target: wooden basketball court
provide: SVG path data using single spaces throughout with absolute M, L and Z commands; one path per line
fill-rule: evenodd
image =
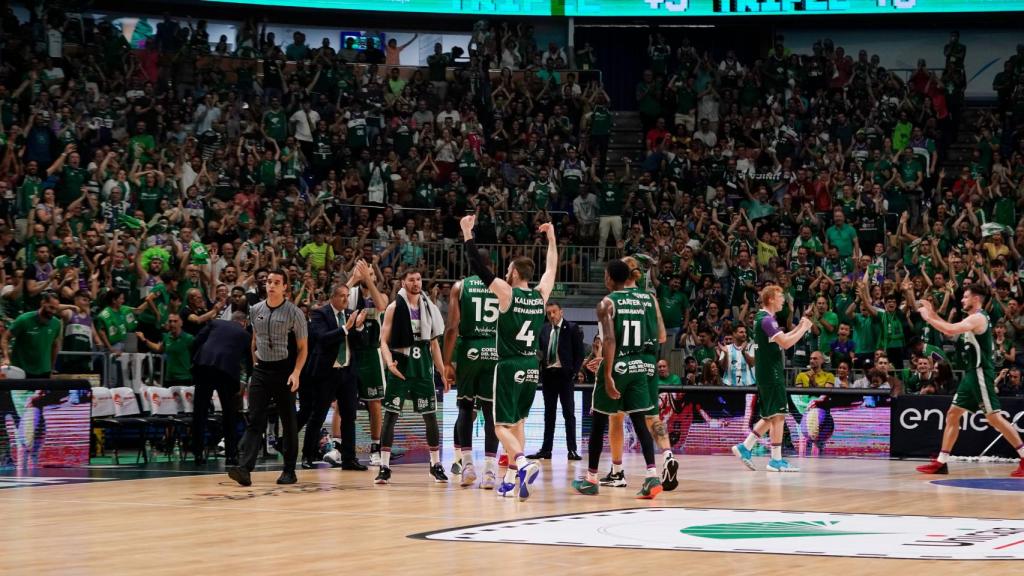
M 493 491 L 430 483 L 425 464 L 395 465 L 392 486 L 373 486 L 373 472 L 343 472 L 335 469 L 299 470 L 299 484 L 283 488 L 274 484 L 277 471 L 256 471 L 252 488 L 241 488 L 214 470 L 157 473 L 141 469 L 137 475 L 158 477 L 124 480 L 120 470 L 99 468 L 88 471 L 94 481 L 68 484 L 44 484 L 0 490 L 1 574 L 294 574 L 354 570 L 375 574 L 415 573 L 420 574 L 611 574 L 660 573 L 664 570 L 710 574 L 780 574 L 799 569 L 848 576 L 897 570 L 910 575 L 936 570 L 969 570 L 974 574 L 1009 574 L 1021 569 L 1021 562 L 990 560 L 922 560 L 639 549 L 627 542 L 622 549 L 462 541 L 437 541 L 411 536 L 487 523 L 625 509 L 674 508 L 793 511 L 997 519 L 995 524 L 1024 519 L 1020 492 L 935 485 L 934 479 L 1005 479 L 1013 467 L 1007 464 L 955 463 L 948 477 L 925 477 L 914 472 L 916 463 L 884 460 L 801 459 L 801 473 L 783 475 L 748 471 L 728 456 L 681 457 L 680 488 L 650 501 L 634 500 L 643 462 L 635 454 L 627 457 L 628 488 L 603 488 L 597 497 L 578 496 L 569 489 L 578 467 L 558 456 L 546 462 L 534 496 L 525 502 L 498 499 Z M 1023 533 L 1001 550 L 1009 558 L 1022 556 Z M 889 516 L 877 519 L 879 531 L 894 532 Z M 566 541 L 586 538 L 579 534 L 565 534 Z M 941 556 L 945 547 L 921 552 Z

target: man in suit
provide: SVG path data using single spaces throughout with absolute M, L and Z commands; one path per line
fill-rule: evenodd
M 561 402 L 566 429 L 566 437 L 569 460 L 581 460 L 577 450 L 577 443 L 575 429 L 576 423 L 574 399 L 574 385 L 584 357 L 583 350 L 582 333 L 577 325 L 564 319 L 562 309 L 558 303 L 549 302 L 546 307 L 548 321 L 541 330 L 540 341 L 541 361 L 541 382 L 545 406 L 544 429 L 544 439 L 540 451 L 530 456 L 531 459 L 550 459 L 552 454 L 557 404 Z
M 197 464 L 205 464 L 204 445 L 208 413 L 214 389 L 221 401 L 227 466 L 238 465 L 238 443 L 237 432 L 238 412 L 237 399 L 239 394 L 241 367 L 251 356 L 250 351 L 252 335 L 246 328 L 249 320 L 245 312 L 235 311 L 229 320 L 216 319 L 210 322 L 198 333 L 193 342 L 192 373 L 195 386 L 192 432 L 192 450 Z
M 364 310 L 353 314 L 348 311 L 349 289 L 348 285 L 337 285 L 333 291 L 328 305 L 311 310 L 309 332 L 313 342 L 309 359 L 304 370 L 300 395 L 300 409 L 297 416 L 298 428 L 306 427 L 301 466 L 305 469 L 313 468 L 319 452 L 320 430 L 324 423 L 332 401 L 336 399 L 342 424 L 340 444 L 341 458 L 340 467 L 345 470 L 368 470 L 355 457 L 355 421 L 358 404 L 357 384 L 351 361 L 350 341 L 361 337 L 366 314 Z

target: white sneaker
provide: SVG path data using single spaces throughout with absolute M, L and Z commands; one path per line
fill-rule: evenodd
M 460 485 L 464 487 L 470 486 L 476 481 L 477 477 L 473 464 L 466 464 L 462 469 Z
M 332 467 L 340 467 L 342 459 L 340 451 L 336 449 L 332 449 L 325 454 L 322 460 L 327 463 Z
M 373 452 L 370 456 L 370 466 L 380 467 L 381 463 L 381 457 L 379 452 Z
M 496 477 L 494 471 L 488 469 L 484 474 L 479 484 L 479 489 L 492 490 L 495 488 L 496 482 Z

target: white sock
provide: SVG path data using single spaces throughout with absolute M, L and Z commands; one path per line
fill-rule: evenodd
M 673 454 L 671 449 L 667 449 L 663 451 L 662 456 L 666 459 L 673 458 Z
M 752 432 L 750 432 L 744 441 L 743 444 L 746 449 L 750 450 L 754 449 L 759 442 L 760 438 Z
M 1017 452 L 1019 456 L 1023 459 L 1024 459 L 1024 444 L 1023 444 L 1015 450 L 1017 451 Z
M 597 473 L 591 472 L 590 473 L 589 469 L 586 475 L 586 480 L 591 483 L 596 484 L 598 483 L 598 477 Z
M 517 469 L 521 469 L 528 465 L 531 462 L 524 456 L 521 455 L 516 458 L 515 462 Z
M 613 463 L 612 466 L 612 470 L 613 474 L 617 474 L 621 472 L 622 472 L 622 465 Z
M 940 452 L 937 458 L 937 461 L 943 464 L 947 463 L 949 458 L 949 454 L 948 452 L 940 451 Z M 1024 449 L 1024 447 L 1021 448 Z
M 385 467 L 389 467 L 391 454 L 391 450 L 382 450 L 380 454 L 381 454 L 381 466 Z
M 658 473 L 656 467 L 651 466 L 646 469 L 646 473 L 645 477 L 649 478 L 652 477 L 658 477 Z
M 512 469 L 513 468 L 508 468 L 504 476 L 503 482 L 508 483 L 514 483 L 516 480 L 517 471 Z
M 492 456 L 486 456 L 484 460 L 484 472 L 495 470 L 497 467 L 496 462 L 496 458 Z
M 461 453 L 462 461 L 463 465 L 466 466 L 473 464 L 473 458 L 471 449 Z
M 457 447 L 455 448 L 454 449 L 455 461 L 461 461 L 463 457 L 462 449 L 458 447 Z
M 430 462 L 431 466 L 438 464 L 440 461 L 440 451 L 437 449 L 430 449 Z
M 774 460 L 782 460 L 782 445 L 772 445 L 771 450 L 771 458 Z

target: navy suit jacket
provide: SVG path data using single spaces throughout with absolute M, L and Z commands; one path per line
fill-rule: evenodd
M 569 378 L 574 378 L 581 368 L 584 357 L 583 350 L 582 332 L 577 325 L 563 318 L 561 330 L 558 341 L 558 357 L 563 375 Z M 548 350 L 553 327 L 550 322 L 546 322 L 541 330 L 540 341 L 541 364 L 542 374 L 548 365 Z
M 328 374 L 337 359 L 341 342 L 347 336 L 343 327 L 339 327 L 337 319 L 330 304 L 310 311 L 309 336 L 309 354 L 304 370 L 305 374 L 313 378 L 319 378 Z M 362 332 L 354 329 L 347 335 L 350 346 L 354 339 L 362 337 Z M 354 312 L 346 310 L 346 318 L 351 316 Z
M 215 319 L 202 328 L 194 340 L 192 361 L 195 366 L 202 366 L 213 367 L 238 380 L 242 364 L 251 361 L 251 344 L 252 334 L 236 322 L 227 320 Z

